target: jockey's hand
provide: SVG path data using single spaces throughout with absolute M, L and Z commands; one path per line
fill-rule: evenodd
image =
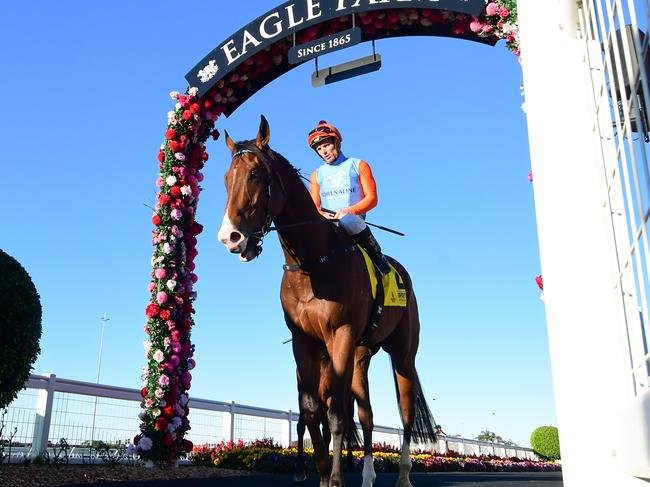
M 338 210 L 334 216 L 334 218 L 339 220 L 343 218 L 345 215 L 349 213 L 346 208 Z

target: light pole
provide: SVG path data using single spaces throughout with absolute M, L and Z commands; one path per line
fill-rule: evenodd
M 100 345 L 99 350 L 98 365 L 97 372 L 96 383 L 99 384 L 101 368 L 102 361 L 103 343 L 104 332 L 105 328 L 106 322 L 111 319 L 106 316 L 106 312 L 104 312 L 104 315 L 100 318 L 101 324 Z M 90 451 L 92 456 L 92 451 L 94 439 L 95 421 L 96 417 L 97 401 L 97 395 L 95 395 L 93 411 L 91 432 L 90 445 Z

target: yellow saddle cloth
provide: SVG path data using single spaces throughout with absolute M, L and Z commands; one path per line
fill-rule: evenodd
M 405 307 L 407 306 L 406 288 L 401 277 L 391 264 L 391 271 L 388 275 L 383 275 L 381 280 L 384 290 L 384 306 Z M 373 298 L 376 298 L 377 280 L 377 271 L 371 259 L 365 250 L 360 245 L 358 247 L 364 258 L 368 271 L 371 283 L 372 293 Z

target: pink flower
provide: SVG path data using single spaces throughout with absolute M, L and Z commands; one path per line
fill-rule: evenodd
M 151 399 L 146 399 L 144 403 L 144 404 L 146 408 L 151 408 L 153 405 L 153 400 Z
M 162 374 L 158 380 L 158 384 L 163 387 L 165 387 L 169 385 L 170 381 L 169 377 L 166 375 Z
M 529 171 L 528 178 L 529 182 L 533 182 L 533 175 L 532 171 L 533 170 Z
M 164 359 L 164 354 L 161 350 L 157 350 L 153 355 L 152 358 L 159 363 L 161 363 Z
M 180 359 L 178 355 L 172 355 L 170 359 L 170 360 L 174 367 L 176 367 L 179 365 L 180 361 Z
M 477 33 L 482 30 L 483 24 L 483 23 L 475 19 L 470 24 L 470 30 L 475 33 Z
M 196 363 L 194 359 L 189 359 L 187 363 L 188 369 L 191 370 L 195 367 Z
M 177 221 L 181 219 L 182 215 L 182 212 L 176 208 L 171 212 L 171 217 L 172 219 Z
M 156 398 L 161 399 L 164 395 L 163 389 L 157 388 L 154 394 Z
M 161 177 L 159 177 L 156 181 L 156 186 L 158 187 L 162 187 L 163 183 L 163 181 Z
M 155 276 L 159 279 L 164 279 L 166 276 L 166 270 L 163 268 L 156 268 L 154 274 L 155 272 Z
M 167 301 L 168 297 L 167 293 L 163 291 L 159 291 L 156 296 L 156 300 L 158 304 L 163 304 Z
M 508 9 L 504 8 L 501 8 L 499 12 L 499 16 L 500 15 L 502 19 L 506 19 L 509 15 L 509 13 Z
M 156 284 L 154 282 L 150 282 L 147 287 L 148 291 L 151 292 L 156 288 Z
M 500 11 L 500 7 L 496 3 L 492 2 L 486 6 L 486 15 L 490 16 L 499 15 Z
M 171 348 L 174 353 L 178 353 L 182 350 L 182 346 L 179 341 L 175 341 L 171 343 Z

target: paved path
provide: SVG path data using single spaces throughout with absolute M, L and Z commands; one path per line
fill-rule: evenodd
M 491 487 L 563 487 L 561 472 L 502 473 L 445 472 L 428 474 L 420 473 L 412 473 L 410 477 L 413 487 L 472 487 L 476 486 Z M 206 479 L 195 479 L 110 483 L 94 484 L 93 487 L 220 487 L 278 487 L 282 486 L 301 487 L 318 487 L 318 480 L 316 476 L 310 476 L 305 482 L 297 483 L 293 481 L 291 476 L 271 475 L 253 475 L 251 476 L 225 477 L 218 477 Z M 394 487 L 398 474 L 389 473 L 379 473 L 374 487 Z M 361 483 L 361 477 L 358 473 L 344 476 L 348 487 L 358 487 Z

